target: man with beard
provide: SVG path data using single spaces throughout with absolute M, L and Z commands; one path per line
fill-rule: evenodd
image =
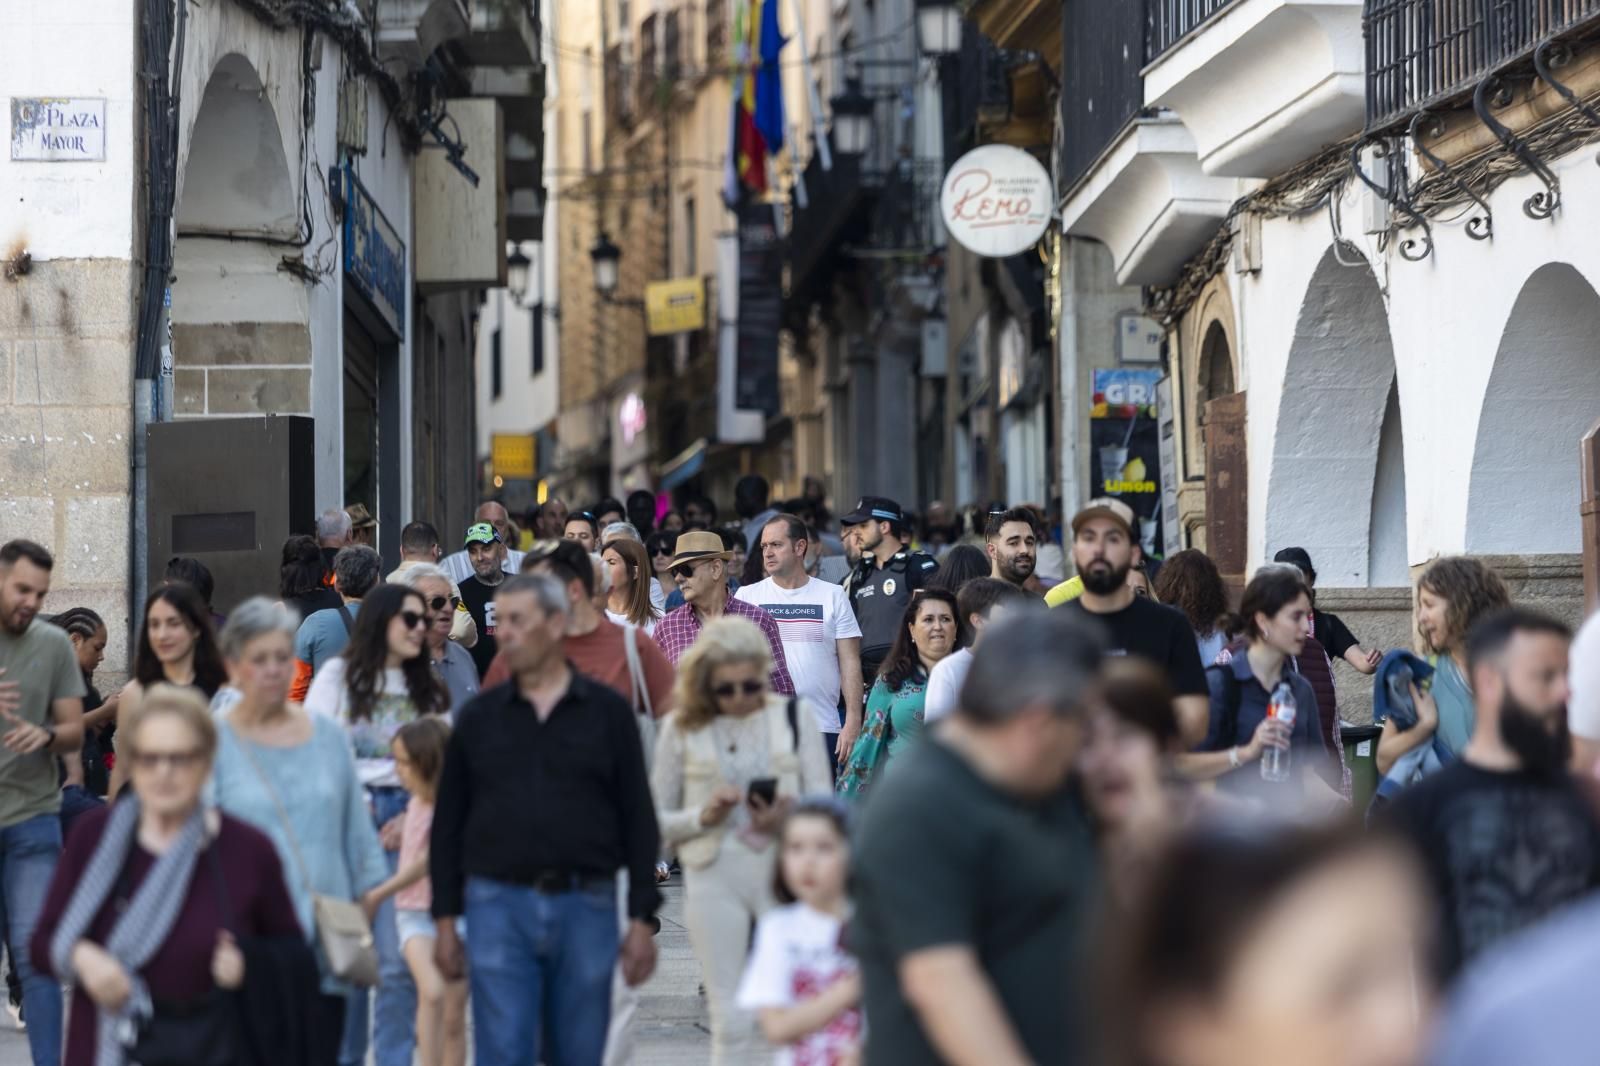
M 465 535 L 465 550 L 472 568 L 472 574 L 458 582 L 462 602 L 473 618 L 480 638 L 470 650 L 480 678 L 485 676 L 497 652 L 495 595 L 507 577 L 504 567 L 508 549 L 495 526 L 487 522 L 479 522 L 470 527 Z
M 991 563 L 991 576 L 1037 595 L 1037 580 L 1034 576 L 1037 557 L 1038 535 L 1033 513 L 1027 508 L 1015 507 L 989 517 L 986 530 L 986 551 Z
M 1569 630 L 1560 620 L 1513 606 L 1479 620 L 1467 637 L 1467 666 L 1477 715 L 1471 738 L 1458 760 L 1398 797 L 1389 817 L 1414 844 L 1438 896 L 1437 975 L 1444 983 L 1486 948 L 1600 887 L 1600 828 L 1567 768 L 1572 750 L 1567 717 Z
M 1175 694 L 1174 705 L 1184 751 L 1200 743 L 1207 735 L 1209 720 L 1209 690 L 1192 629 L 1182 612 L 1136 595 L 1127 578 L 1133 562 L 1135 517 L 1131 507 L 1111 497 L 1091 500 L 1072 520 L 1074 563 L 1083 584 L 1083 594 L 1057 609 L 1096 620 L 1108 634 L 1108 656 L 1138 656 L 1163 669 Z
M 34 968 L 29 948 L 62 847 L 58 755 L 74 755 L 83 743 L 82 702 L 86 690 L 73 645 L 65 630 L 35 621 L 52 584 L 53 558 L 40 544 L 14 539 L 0 548 L 0 783 L 0 895 L 11 965 L 20 978 L 32 1060 L 35 1066 L 54 1066 L 62 1061 L 62 997 L 56 981 Z

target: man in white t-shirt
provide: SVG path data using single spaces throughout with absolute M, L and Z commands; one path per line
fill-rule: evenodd
M 1600 611 L 1586 621 L 1577 634 L 1570 648 L 1568 678 L 1571 692 L 1568 701 L 1569 728 L 1573 739 L 1573 770 L 1586 777 L 1594 773 L 1600 761 Z
M 847 758 L 862 725 L 863 687 L 860 660 L 861 631 L 844 588 L 810 577 L 804 568 L 810 533 L 800 518 L 780 514 L 766 523 L 761 532 L 759 544 L 767 579 L 740 587 L 735 598 L 766 610 L 777 624 L 788 666 L 798 696 L 811 704 L 835 774 L 839 764 Z M 838 712 L 842 696 L 846 717 L 841 725 Z
M 924 722 L 931 723 L 954 712 L 958 707 L 960 693 L 985 628 L 1006 610 L 1037 603 L 1039 599 L 1019 586 L 998 578 L 975 578 L 962 585 L 957 596 L 957 606 L 960 617 L 972 635 L 968 645 L 937 662 L 931 671 L 925 689 Z

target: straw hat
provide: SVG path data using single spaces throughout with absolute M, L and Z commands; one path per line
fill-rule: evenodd
M 704 560 L 715 559 L 730 560 L 734 553 L 725 549 L 722 537 L 718 533 L 706 531 L 684 532 L 679 535 L 670 567 L 675 568 L 680 565 L 693 563 Z

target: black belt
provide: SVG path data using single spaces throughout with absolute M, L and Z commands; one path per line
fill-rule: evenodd
M 545 870 L 513 878 L 514 883 L 531 888 L 542 894 L 553 895 L 574 891 L 597 889 L 614 890 L 616 883 L 615 877 L 590 873 L 555 870 Z

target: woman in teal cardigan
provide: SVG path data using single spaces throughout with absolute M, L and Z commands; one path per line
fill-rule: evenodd
M 861 796 L 885 763 L 916 742 L 923 732 L 926 682 L 933 665 L 961 646 L 962 636 L 955 594 L 947 590 L 926 588 L 911 602 L 904 616 L 901 629 L 868 696 L 863 729 L 839 778 L 838 793 L 848 797 Z

